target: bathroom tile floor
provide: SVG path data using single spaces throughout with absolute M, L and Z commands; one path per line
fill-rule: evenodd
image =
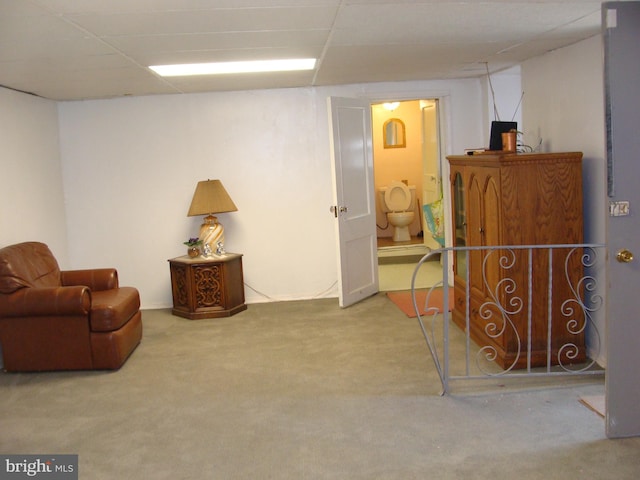
M 411 286 L 411 281 L 415 267 L 422 256 L 431 251 L 424 244 L 424 238 L 415 236 L 406 242 L 395 242 L 389 237 L 377 237 L 378 254 L 379 290 L 383 292 L 388 291 L 409 290 Z M 421 269 L 416 279 L 416 288 L 428 288 L 442 280 L 442 267 L 440 261 L 436 258 L 425 263 Z
M 423 238 L 413 236 L 410 241 L 404 242 L 394 242 L 391 237 L 377 237 L 377 244 L 378 248 L 393 247 L 400 246 L 422 244 L 423 242 Z
M 411 259 L 408 261 L 400 261 L 392 263 L 388 261 L 380 261 L 378 266 L 379 278 L 379 291 L 388 291 L 409 290 L 411 287 L 411 280 L 416 266 L 421 257 L 419 256 L 402 257 L 398 260 Z M 428 288 L 441 281 L 442 281 L 442 266 L 438 258 L 424 263 L 420 270 L 416 279 L 416 288 Z

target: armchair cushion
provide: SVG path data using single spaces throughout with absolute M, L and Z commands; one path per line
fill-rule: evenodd
M 51 287 L 60 286 L 60 270 L 57 262 L 47 245 L 39 242 L 25 242 L 0 249 L 0 293 L 9 294 L 21 288 L 28 287 Z
M 96 332 L 107 332 L 116 330 L 123 326 L 139 309 L 140 305 L 138 291 L 132 287 L 122 287 L 115 289 L 92 292 L 92 303 L 90 315 L 90 330 Z

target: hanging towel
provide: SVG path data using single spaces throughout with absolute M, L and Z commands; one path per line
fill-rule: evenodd
M 423 211 L 427 226 L 433 238 L 439 243 L 441 247 L 445 247 L 444 222 L 443 201 L 442 197 L 436 201 L 429 204 L 423 205 Z

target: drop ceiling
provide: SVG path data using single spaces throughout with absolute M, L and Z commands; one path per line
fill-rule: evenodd
M 578 0 L 495 0 L 491 1 L 421 0 L 0 0 L 0 85 L 55 100 L 72 100 L 126 96 L 333 85 L 340 84 L 474 77 L 504 69 L 549 51 L 578 42 L 600 32 L 600 1 Z M 146 67 L 164 64 L 308 57 L 318 58 L 315 71 L 161 78 Z

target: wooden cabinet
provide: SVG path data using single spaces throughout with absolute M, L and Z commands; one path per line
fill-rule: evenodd
M 464 330 L 468 310 L 470 334 L 474 341 L 503 368 L 524 368 L 530 352 L 532 366 L 546 366 L 549 352 L 551 363 L 575 363 L 585 360 L 584 319 L 579 318 L 575 300 L 580 291 L 583 268 L 580 248 L 560 248 L 552 250 L 546 249 L 471 249 L 456 251 L 454 257 L 454 308 L 452 315 L 454 322 Z M 467 156 L 450 156 L 454 246 L 465 247 L 581 244 L 583 240 L 582 183 L 581 153 L 519 154 L 498 153 Z M 469 283 L 469 301 L 467 305 L 467 278 Z M 572 314 L 567 313 L 567 306 L 574 308 Z
M 173 303 L 172 314 L 191 319 L 226 317 L 233 315 L 246 309 L 243 286 L 242 255 L 230 253 L 218 258 L 191 257 L 183 256 L 169 260 L 170 266 Z

